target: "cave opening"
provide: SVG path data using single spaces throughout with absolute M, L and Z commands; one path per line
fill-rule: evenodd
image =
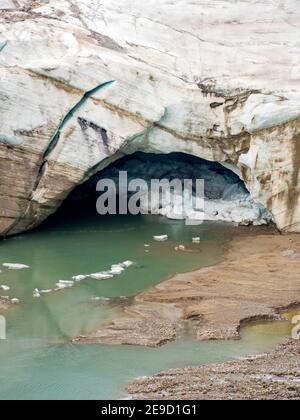
M 100 193 L 96 190 L 98 182 L 105 179 L 113 180 L 117 186 L 120 172 L 127 172 L 128 180 L 143 179 L 149 186 L 152 179 L 169 180 L 179 179 L 204 180 L 204 208 L 203 221 L 229 222 L 242 225 L 266 225 L 272 221 L 272 215 L 260 204 L 253 200 L 244 183 L 236 173 L 219 163 L 209 161 L 183 153 L 159 154 L 137 152 L 131 155 L 125 155 L 94 175 L 84 183 L 78 186 L 68 197 L 59 213 L 66 212 L 73 215 L 87 213 L 97 215 L 96 203 Z M 175 218 L 170 213 L 168 204 L 159 197 L 156 204 L 158 210 L 156 214 L 170 218 Z

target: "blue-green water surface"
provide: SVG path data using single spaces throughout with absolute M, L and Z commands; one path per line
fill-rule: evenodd
M 270 349 L 288 334 L 288 325 L 283 323 L 253 326 L 244 330 L 242 340 L 231 342 L 195 342 L 192 337 L 185 335 L 175 342 L 158 349 L 129 346 L 75 345 L 70 343 L 73 337 L 94 331 L 106 321 L 122 313 L 122 305 L 127 304 L 129 298 L 176 273 L 189 271 L 216 263 L 222 259 L 223 248 L 226 241 L 232 233 L 232 228 L 218 224 L 204 224 L 200 226 L 185 226 L 183 222 L 154 217 L 99 217 L 91 215 L 55 218 L 38 230 L 0 242 L 0 263 L 21 263 L 29 265 L 30 269 L 17 271 L 2 269 L 0 284 L 9 285 L 10 291 L 1 293 L 20 299 L 21 303 L 6 314 L 7 324 L 7 340 L 0 341 L 0 399 L 97 399 L 124 398 L 124 385 L 136 377 L 152 374 L 164 369 L 205 363 L 218 362 Z M 32 293 L 34 289 L 52 289 L 58 280 L 70 280 L 72 276 L 108 270 L 110 265 L 131 259 L 136 264 L 120 275 L 105 281 L 100 281 L 89 279 L 77 284 L 74 288 L 33 298 Z M 170 237 L 168 242 L 154 242 L 152 236 L 166 234 Z M 92 300 L 96 297 L 116 298 L 110 303 Z M 191 244 L 194 236 L 201 236 L 201 244 Z M 178 252 L 174 248 L 181 244 L 186 246 L 186 251 Z

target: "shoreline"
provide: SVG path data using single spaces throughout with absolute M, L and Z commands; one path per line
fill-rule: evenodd
M 131 399 L 140 400 L 299 400 L 300 396 L 300 340 L 291 340 L 279 346 L 272 352 L 222 363 L 168 370 L 147 378 L 136 379 L 125 388 Z
M 194 336 L 197 340 L 219 340 L 240 339 L 240 329 L 251 323 L 269 320 L 283 320 L 282 313 L 292 307 L 300 307 L 300 235 L 280 235 L 273 232 L 260 234 L 242 231 L 242 233 L 226 244 L 225 259 L 216 265 L 187 273 L 175 275 L 135 297 L 132 304 L 124 308 L 122 317 L 108 321 L 105 326 L 93 334 L 76 338 L 73 342 L 100 344 L 125 344 L 158 347 L 176 339 L 188 323 L 192 328 Z

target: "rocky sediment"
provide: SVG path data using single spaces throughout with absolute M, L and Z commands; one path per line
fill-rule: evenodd
M 166 400 L 170 399 L 183 400 L 299 400 L 300 396 L 300 340 L 294 340 L 280 346 L 272 353 L 248 358 L 236 361 L 228 362 L 222 364 L 197 367 L 189 367 L 182 369 L 173 369 L 148 378 L 139 379 L 135 381 L 126 388 L 133 399 Z
M 1 297 L 0 298 L 0 313 L 1 313 L 7 310 L 13 305 L 9 299 L 5 299 Z
M 118 158 L 136 151 L 160 153 L 181 152 L 226 165 L 238 174 L 247 186 L 253 199 L 271 211 L 278 228 L 287 231 L 300 231 L 299 160 L 300 113 L 299 76 L 299 26 L 300 12 L 296 0 L 272 1 L 228 0 L 210 4 L 188 1 L 149 1 L 146 5 L 137 0 L 123 0 L 121 10 L 119 0 L 79 0 L 19 1 L 5 0 L 1 4 L 0 29 L 0 177 L 0 235 L 10 235 L 36 227 L 59 207 L 73 189 Z M 102 84 L 109 81 L 116 82 L 99 90 Z
M 258 236 L 248 235 L 234 239 L 230 245 L 224 262 L 216 266 L 199 270 L 192 273 L 180 274 L 136 296 L 133 303 L 125 308 L 123 316 L 110 321 L 101 329 L 88 337 L 79 337 L 74 341 L 104 344 L 128 344 L 158 346 L 174 340 L 182 331 L 185 325 L 189 324 L 197 340 L 240 339 L 240 329 L 247 324 L 256 321 L 282 319 L 282 313 L 291 308 L 300 306 L 300 238 L 296 235 L 267 234 Z
M 121 345 L 137 345 L 153 347 L 158 347 L 176 339 L 178 333 L 183 327 L 181 310 L 174 305 L 156 304 L 151 304 L 135 305 L 125 308 L 124 316 L 106 323 L 106 327 L 89 336 L 81 336 L 74 339 L 74 343 L 98 344 Z

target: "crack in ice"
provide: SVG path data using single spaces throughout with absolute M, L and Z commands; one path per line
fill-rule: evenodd
M 112 80 L 101 84 L 94 88 L 89 91 L 87 91 L 77 104 L 71 108 L 63 119 L 61 123 L 59 125 L 55 133 L 51 139 L 48 147 L 44 154 L 43 158 L 45 159 L 53 150 L 56 146 L 60 138 L 62 130 L 73 116 L 74 116 L 75 112 L 79 110 L 86 102 L 89 98 L 99 91 L 110 85 L 116 81 Z

